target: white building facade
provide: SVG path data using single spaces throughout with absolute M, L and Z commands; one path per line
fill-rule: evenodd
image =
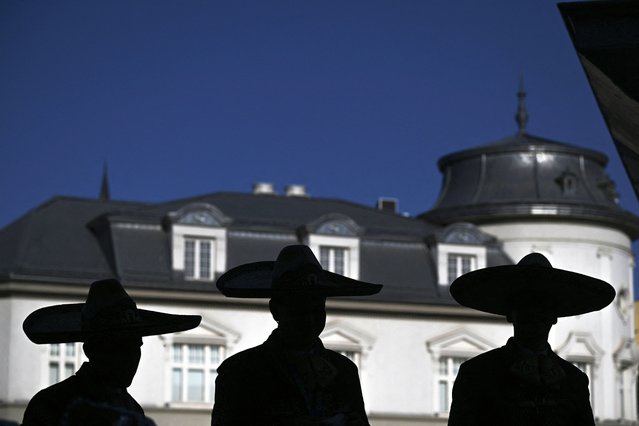
M 504 319 L 458 306 L 448 293 L 448 285 L 458 275 L 477 268 L 515 263 L 531 250 L 543 253 L 555 267 L 572 270 L 605 280 L 614 286 L 619 297 L 602 311 L 560 320 L 550 333 L 550 344 L 560 356 L 578 365 L 590 376 L 593 411 L 600 424 L 621 420 L 629 424 L 637 420 L 636 381 L 638 359 L 634 335 L 632 242 L 639 234 L 639 219 L 618 207 L 613 186 L 605 174 L 605 158 L 601 154 L 520 133 L 512 139 L 443 157 L 439 164 L 444 176 L 442 192 L 433 209 L 414 219 L 394 212 L 338 200 L 311 198 L 300 189 L 278 196 L 269 185 L 259 185 L 253 193 L 219 193 L 153 205 L 140 203 L 60 197 L 48 201 L 0 231 L 0 348 L 0 418 L 19 421 L 30 398 L 39 390 L 74 373 L 83 360 L 81 344 L 33 345 L 22 332 L 22 323 L 29 313 L 46 305 L 84 301 L 90 282 L 107 277 L 118 277 L 141 308 L 203 316 L 200 327 L 186 332 L 145 338 L 140 366 L 130 392 L 158 425 L 209 425 L 217 366 L 230 355 L 262 343 L 275 327 L 266 300 L 224 298 L 215 287 L 215 279 L 232 266 L 252 261 L 274 259 L 281 248 L 289 244 L 309 244 L 326 269 L 385 286 L 380 294 L 367 298 L 329 299 L 327 325 L 321 337 L 325 346 L 349 357 L 358 365 L 367 412 L 372 425 L 445 425 L 458 364 L 476 355 L 505 344 L 513 329 Z

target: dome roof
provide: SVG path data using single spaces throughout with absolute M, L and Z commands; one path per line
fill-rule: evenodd
M 438 166 L 444 177 L 441 193 L 433 209 L 421 216 L 440 225 L 462 221 L 477 223 L 492 222 L 509 218 L 565 218 L 604 222 L 626 231 L 631 236 L 639 236 L 639 218 L 620 208 L 614 183 L 605 172 L 607 157 L 599 152 L 553 141 L 523 133 L 496 142 L 447 155 L 439 159 Z
M 614 184 L 605 171 L 608 158 L 599 152 L 531 135 L 524 131 L 526 115 L 520 95 L 520 106 L 516 117 L 520 131 L 515 135 L 493 143 L 449 154 L 439 159 L 438 166 L 444 177 L 440 196 L 432 209 L 421 215 L 425 220 L 444 225 L 462 221 L 477 224 L 517 219 L 535 220 L 562 219 L 603 223 L 625 232 L 632 238 L 639 236 L 639 218 L 618 206 L 618 195 Z

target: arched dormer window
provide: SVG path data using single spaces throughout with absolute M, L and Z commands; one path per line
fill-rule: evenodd
M 225 227 L 229 221 L 220 210 L 210 204 L 202 203 L 191 203 L 174 212 L 168 213 L 167 218 L 172 237 L 172 258 L 173 270 L 187 280 L 213 281 L 218 273 L 224 272 L 226 268 L 226 249 L 227 233 Z
M 324 269 L 355 279 L 359 279 L 359 239 L 362 229 L 356 222 L 347 216 L 340 214 L 327 214 L 310 223 L 306 227 L 307 239 L 306 243 L 320 261 Z
M 484 233 L 472 224 L 466 223 L 456 223 L 450 225 L 443 229 L 436 235 L 437 249 L 438 281 L 440 285 L 448 285 L 458 277 L 473 270 L 486 267 L 487 245 L 494 242 L 495 238 Z

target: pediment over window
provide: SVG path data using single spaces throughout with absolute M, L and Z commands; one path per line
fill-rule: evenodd
M 203 203 L 192 203 L 184 206 L 175 212 L 171 212 L 167 215 L 170 222 L 174 224 L 199 226 L 212 227 L 221 227 L 226 225 L 231 221 L 220 210 L 211 204 Z
M 349 350 L 358 351 L 371 349 L 375 340 L 372 336 L 362 331 L 345 324 L 339 321 L 335 321 L 327 324 L 320 337 L 324 345 L 334 350 Z
M 617 347 L 613 354 L 613 358 L 618 368 L 622 370 L 637 364 L 639 361 L 639 349 L 633 338 L 623 338 Z
M 465 328 L 461 327 L 433 337 L 426 342 L 427 348 L 429 352 L 438 357 L 442 354 L 449 356 L 471 357 L 495 348 L 497 346 L 488 340 Z
M 309 233 L 324 235 L 328 235 L 350 237 L 355 237 L 361 234 L 362 229 L 356 222 L 346 215 L 338 214 L 327 214 L 312 222 L 307 225 L 307 229 Z
M 561 357 L 572 362 L 578 361 L 593 362 L 597 363 L 599 359 L 603 356 L 604 351 L 596 342 L 595 338 L 588 332 L 571 332 L 563 344 L 558 347 L 556 351 Z
M 472 224 L 460 222 L 449 225 L 437 233 L 435 237 L 438 243 L 472 245 L 484 245 L 495 242 L 497 240 L 493 236 L 485 233 Z
M 220 323 L 209 318 L 204 318 L 199 326 L 193 329 L 168 335 L 166 339 L 173 343 L 215 344 L 228 346 L 237 342 L 240 337 L 240 333 Z

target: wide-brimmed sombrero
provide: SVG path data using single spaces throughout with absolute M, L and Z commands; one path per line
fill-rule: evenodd
M 324 270 L 309 247 L 304 245 L 291 245 L 283 248 L 275 261 L 264 261 L 244 264 L 231 269 L 222 275 L 217 281 L 217 287 L 225 296 L 243 298 L 260 298 L 307 296 L 329 297 L 334 296 L 359 296 L 376 294 L 381 290 L 382 285 L 363 282 Z
M 85 303 L 65 304 L 45 307 L 32 312 L 23 322 L 23 330 L 31 341 L 38 344 L 51 343 L 82 342 L 93 337 L 106 335 L 113 336 L 149 336 L 188 330 L 198 326 L 201 320 L 201 315 L 178 315 L 140 309 L 116 279 L 107 279 L 92 283 Z
M 515 309 L 529 309 L 559 317 L 573 316 L 599 310 L 611 303 L 615 296 L 615 289 L 604 281 L 588 276 L 552 267 L 550 263 L 541 253 L 531 253 L 526 256 L 516 265 L 490 267 L 470 272 L 459 277 L 450 285 L 450 293 L 457 302 L 464 306 L 490 313 L 507 316 Z

